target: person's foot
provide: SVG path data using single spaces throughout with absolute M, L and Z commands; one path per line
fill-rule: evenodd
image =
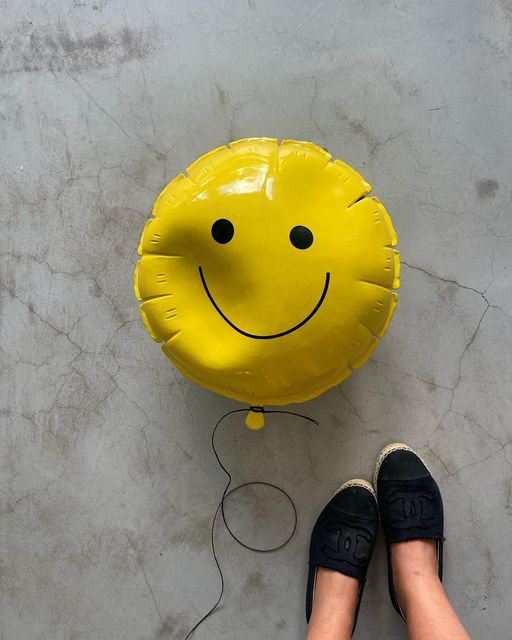
M 373 488 L 370 483 L 363 480 L 352 480 L 343 485 L 322 511 L 313 529 L 310 546 L 308 583 L 306 598 L 306 616 L 309 623 L 308 640 L 341 640 L 351 636 L 356 620 L 366 574 L 377 536 L 379 524 L 378 506 Z
M 429 590 L 441 588 L 441 582 L 438 574 L 437 541 L 430 539 L 415 539 L 391 544 L 391 559 L 393 575 L 393 582 L 401 611 L 406 617 L 410 599 L 425 589 Z
M 375 472 L 375 485 L 377 489 L 378 500 L 388 551 L 388 577 L 390 596 L 395 609 L 405 618 L 410 593 L 417 594 L 421 584 L 429 588 L 437 588 L 441 587 L 442 569 L 442 547 L 444 522 L 442 498 L 437 484 L 426 466 L 417 454 L 406 445 L 395 443 L 382 450 L 378 457 Z
M 360 581 L 355 578 L 347 576 L 335 570 L 323 567 L 317 567 L 314 589 L 314 603 L 309 625 L 307 640 L 341 640 L 350 638 L 354 627 L 356 611 L 360 587 Z

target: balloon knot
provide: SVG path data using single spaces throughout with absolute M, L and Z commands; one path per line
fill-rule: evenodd
M 265 419 L 264 415 L 265 411 L 264 407 L 260 406 L 251 406 L 248 411 L 246 419 L 246 425 L 249 429 L 254 430 L 258 430 L 264 427 L 265 423 Z

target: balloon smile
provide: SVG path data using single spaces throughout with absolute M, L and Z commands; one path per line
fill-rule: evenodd
M 225 322 L 240 334 L 253 339 L 272 339 L 282 337 L 295 331 L 307 323 L 316 313 L 320 308 L 326 296 L 330 281 L 330 273 L 326 272 L 323 290 L 317 303 L 310 313 L 299 323 L 287 330 L 275 334 L 265 335 L 252 334 L 241 329 L 234 324 L 222 311 L 217 304 L 208 288 L 201 265 L 199 268 L 199 273 L 203 287 L 210 301 L 215 309 Z

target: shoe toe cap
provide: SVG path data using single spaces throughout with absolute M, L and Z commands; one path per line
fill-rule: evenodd
M 353 485 L 344 488 L 335 495 L 330 502 L 331 506 L 338 510 L 348 513 L 356 517 L 362 517 L 366 519 L 378 518 L 378 508 L 375 496 L 371 491 L 363 487 L 357 485 Z
M 420 478 L 431 475 L 428 469 L 418 455 L 411 450 L 403 449 L 398 449 L 388 454 L 381 463 L 377 478 L 377 482 L 396 481 L 406 481 Z

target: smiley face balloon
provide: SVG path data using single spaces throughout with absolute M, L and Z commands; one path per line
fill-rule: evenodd
M 214 391 L 255 406 L 300 402 L 315 397 L 345 379 L 367 360 L 386 331 L 396 305 L 399 282 L 399 259 L 396 234 L 387 212 L 377 198 L 367 196 L 372 187 L 353 169 L 313 143 L 263 138 L 242 139 L 204 155 L 168 185 L 157 198 L 152 217 L 144 226 L 139 249 L 140 258 L 135 271 L 135 291 L 143 321 L 152 338 L 161 343 L 165 353 L 184 375 Z M 263 415 L 249 414 L 247 426 L 263 427 Z

